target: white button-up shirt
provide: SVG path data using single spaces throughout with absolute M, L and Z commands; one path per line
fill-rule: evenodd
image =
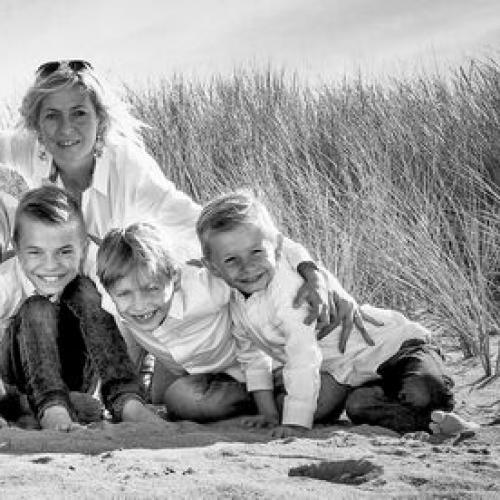
M 341 330 L 338 326 L 334 331 L 320 341 L 320 345 L 323 356 L 322 370 L 330 373 L 337 382 L 355 387 L 381 378 L 377 371 L 378 367 L 394 355 L 406 340 L 417 339 L 429 341 L 431 335 L 429 331 L 420 324 L 409 320 L 401 313 L 393 310 L 377 308 L 367 304 L 360 307 L 363 311 L 384 325 L 377 326 L 365 321 L 365 328 L 375 343 L 373 347 L 366 343 L 355 327 L 348 340 L 345 352 L 341 353 L 338 348 Z
M 315 325 L 306 326 L 303 322 L 307 314 L 307 306 L 295 310 L 292 306 L 292 301 L 301 283 L 301 278 L 293 270 L 285 259 L 280 259 L 273 279 L 265 290 L 257 292 L 246 298 L 236 290 L 232 291 L 230 308 L 235 327 L 233 332 L 237 340 L 238 350 L 238 358 L 243 366 L 249 391 L 266 390 L 273 390 L 273 369 L 283 365 L 283 379 L 287 394 L 284 400 L 282 425 L 298 425 L 311 428 L 316 407 L 320 384 L 321 353 L 316 338 Z
M 186 265 L 181 268 L 180 288 L 174 292 L 169 313 L 161 325 L 154 331 L 145 333 L 132 327 L 132 325 L 119 318 L 121 330 L 129 349 L 132 359 L 136 358 L 137 347 L 141 346 L 147 351 L 151 353 L 170 371 L 178 373 L 180 369 L 192 374 L 224 372 L 243 382 L 243 376 L 236 357 L 236 346 L 231 332 L 232 324 L 228 307 L 230 290 L 224 282 L 210 274 L 207 269 Z M 105 308 L 112 312 L 114 308 L 106 303 Z M 107 302 L 110 297 L 104 297 Z

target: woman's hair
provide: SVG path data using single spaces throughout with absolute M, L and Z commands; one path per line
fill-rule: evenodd
M 179 267 L 177 262 L 172 256 L 169 246 L 161 235 L 161 229 L 149 223 L 135 223 L 124 229 L 113 229 L 108 232 L 100 245 L 97 256 L 97 275 L 105 289 L 109 289 L 119 280 L 134 272 L 146 272 L 154 277 L 163 276 L 169 280 L 173 279 Z
M 196 223 L 196 230 L 202 249 L 203 254 L 205 258 L 210 259 L 210 250 L 209 239 L 211 234 L 228 231 L 244 224 L 253 223 L 260 227 L 267 237 L 274 240 L 278 237 L 279 231 L 266 206 L 255 196 L 249 190 L 243 189 L 221 195 L 213 199 L 204 206 Z
M 139 145 L 143 144 L 141 133 L 141 128 L 147 127 L 144 123 L 132 116 L 127 106 L 112 89 L 109 83 L 105 82 L 103 78 L 97 75 L 90 64 L 86 63 L 76 70 L 66 60 L 58 63 L 47 63 L 55 64 L 57 69 L 47 74 L 43 72 L 38 72 L 33 84 L 27 91 L 22 101 L 20 111 L 22 118 L 21 124 L 29 130 L 38 133 L 40 112 L 43 99 L 47 96 L 72 87 L 77 86 L 88 95 L 95 109 L 99 122 L 98 131 L 104 143 L 108 141 L 115 142 L 123 138 L 130 140 Z
M 78 203 L 72 195 L 67 191 L 54 185 L 45 185 L 43 186 L 26 192 L 19 202 L 15 214 L 13 234 L 13 240 L 16 245 L 19 243 L 21 236 L 21 218 L 26 217 L 32 220 L 53 225 L 61 225 L 74 220 L 78 221 L 81 231 L 83 240 L 86 238 L 86 232 L 84 218 Z

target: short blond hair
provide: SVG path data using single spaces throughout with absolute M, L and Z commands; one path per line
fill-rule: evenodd
M 206 259 L 210 259 L 211 251 L 209 241 L 211 234 L 228 231 L 247 223 L 254 223 L 259 227 L 270 240 L 277 240 L 279 231 L 269 211 L 262 201 L 248 189 L 241 189 L 218 196 L 206 204 L 202 210 L 196 224 L 196 230 L 202 249 L 203 254 Z
M 112 229 L 107 233 L 99 247 L 97 258 L 97 275 L 105 289 L 109 290 L 116 282 L 136 271 L 145 271 L 156 277 L 163 277 L 169 280 L 173 279 L 179 268 L 177 261 L 173 258 L 168 244 L 161 234 L 161 228 L 149 223 L 135 223 L 123 229 Z

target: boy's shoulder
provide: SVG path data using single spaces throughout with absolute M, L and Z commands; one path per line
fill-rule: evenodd
M 198 295 L 204 292 L 211 298 L 225 302 L 229 302 L 230 289 L 228 285 L 221 279 L 215 276 L 205 267 L 201 267 L 185 263 L 180 266 L 180 281 L 179 286 L 184 295 Z

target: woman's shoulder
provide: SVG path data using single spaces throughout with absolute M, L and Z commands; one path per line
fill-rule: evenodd
M 140 178 L 146 175 L 159 175 L 161 171 L 156 161 L 148 152 L 145 147 L 130 140 L 122 139 L 109 142 L 104 150 L 103 159 L 107 159 L 112 164 L 118 172 L 127 171 L 127 176 Z

